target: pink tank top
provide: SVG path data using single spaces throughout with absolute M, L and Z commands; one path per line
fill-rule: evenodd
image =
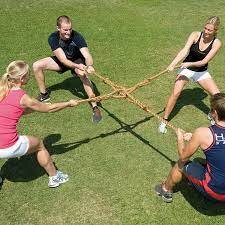
M 16 89 L 18 90 L 11 90 L 7 96 L 1 101 L 0 102 L 0 149 L 2 149 L 10 147 L 15 144 L 18 139 L 18 136 L 16 127 L 18 123 L 20 118 L 25 110 L 20 106 L 20 101 L 22 97 L 22 96 L 27 93 L 25 91 L 21 89 Z

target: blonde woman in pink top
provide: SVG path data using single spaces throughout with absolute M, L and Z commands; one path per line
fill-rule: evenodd
M 57 187 L 61 184 L 67 182 L 69 179 L 68 175 L 56 170 L 51 157 L 48 152 L 43 143 L 39 138 L 31 136 L 22 136 L 18 135 L 16 128 L 18 122 L 21 116 L 33 111 L 42 112 L 55 112 L 70 107 L 76 106 L 78 101 L 72 100 L 65 102 L 50 104 L 44 104 L 28 96 L 22 88 L 28 81 L 29 77 L 29 65 L 23 61 L 13 61 L 8 66 L 5 73 L 0 80 L 0 158 L 13 158 L 34 153 L 37 155 L 37 161 L 45 170 L 49 176 L 48 187 Z M 2 182 L 2 178 L 0 176 L 0 182 Z

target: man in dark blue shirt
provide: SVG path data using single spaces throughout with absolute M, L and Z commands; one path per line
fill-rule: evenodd
M 70 70 L 73 75 L 78 76 L 81 80 L 83 84 L 85 90 L 89 98 L 95 97 L 92 87 L 91 81 L 88 78 L 88 74 L 95 72 L 93 65 L 93 59 L 90 53 L 86 42 L 82 35 L 76 31 L 72 30 L 72 22 L 69 17 L 64 15 L 57 18 L 57 31 L 52 33 L 48 38 L 48 42 L 50 46 L 54 56 L 44 58 L 37 61 L 33 64 L 33 68 L 40 92 L 38 99 L 40 101 L 48 101 L 50 98 L 50 90 L 46 89 L 45 82 L 44 71 L 47 70 L 56 71 L 60 73 L 63 73 Z M 101 113 L 95 101 L 91 103 L 93 110 L 93 122 L 99 122 L 102 118 Z

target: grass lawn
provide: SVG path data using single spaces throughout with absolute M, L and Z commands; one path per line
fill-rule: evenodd
M 155 185 L 164 179 L 177 157 L 176 136 L 173 130 L 169 129 L 166 135 L 159 135 L 157 129 L 160 121 L 125 100 L 112 100 L 102 101 L 103 120 L 98 124 L 92 124 L 90 106 L 86 104 L 52 114 L 35 113 L 22 118 L 18 128 L 20 134 L 28 134 L 41 137 L 52 156 L 58 168 L 70 174 L 70 181 L 56 189 L 49 189 L 47 176 L 38 165 L 34 156 L 30 156 L 7 160 L 0 160 L 1 171 L 6 178 L 0 193 L 0 224 L 32 224 L 121 225 L 156 225 L 193 224 L 198 225 L 207 224 L 225 224 L 225 205 L 210 203 L 183 182 L 176 187 L 173 204 L 165 204 L 153 191 Z M 1 0 L 0 15 L 0 73 L 3 74 L 8 63 L 17 59 L 26 60 L 31 66 L 34 61 L 52 54 L 46 40 L 49 34 L 55 30 L 55 20 L 60 15 L 67 14 L 73 19 L 73 28 L 82 33 L 86 39 L 93 57 L 96 70 L 102 75 L 121 85 L 131 87 L 145 78 L 164 70 L 184 44 L 191 31 L 202 29 L 207 18 L 212 15 L 218 15 L 222 21 L 218 37 L 224 42 L 225 4 L 223 0 L 200 1 L 188 0 L 88 0 L 84 1 L 70 0 Z M 189 84 L 183 92 L 172 114 L 172 124 L 187 131 L 194 131 L 196 127 L 209 125 L 206 114 L 209 108 L 209 96 L 196 84 Z M 162 76 L 136 91 L 133 95 L 157 113 L 162 114 L 167 98 L 171 91 L 176 73 L 162 75 Z M 52 90 L 52 102 L 64 101 L 73 98 L 80 99 L 77 91 L 81 86 L 80 81 L 72 78 L 69 72 L 62 75 L 52 72 L 46 72 L 46 83 Z M 209 69 L 221 90 L 225 92 L 224 73 L 224 47 L 210 64 Z M 111 92 L 111 88 L 95 77 L 91 78 L 98 92 L 104 94 Z M 34 76 L 25 88 L 30 95 L 34 97 L 39 93 Z M 194 157 L 203 157 L 201 151 Z

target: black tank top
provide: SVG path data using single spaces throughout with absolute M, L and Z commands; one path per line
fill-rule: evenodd
M 190 46 L 190 51 L 188 55 L 184 60 L 183 62 L 194 62 L 203 60 L 210 51 L 212 48 L 213 43 L 216 37 L 214 37 L 214 38 L 209 45 L 204 51 L 201 51 L 199 48 L 199 43 L 203 33 L 201 31 L 201 34 L 197 42 L 192 44 L 191 48 Z M 206 71 L 208 67 L 208 63 L 203 66 L 199 67 L 190 67 L 187 69 L 189 69 L 193 71 L 199 72 Z

